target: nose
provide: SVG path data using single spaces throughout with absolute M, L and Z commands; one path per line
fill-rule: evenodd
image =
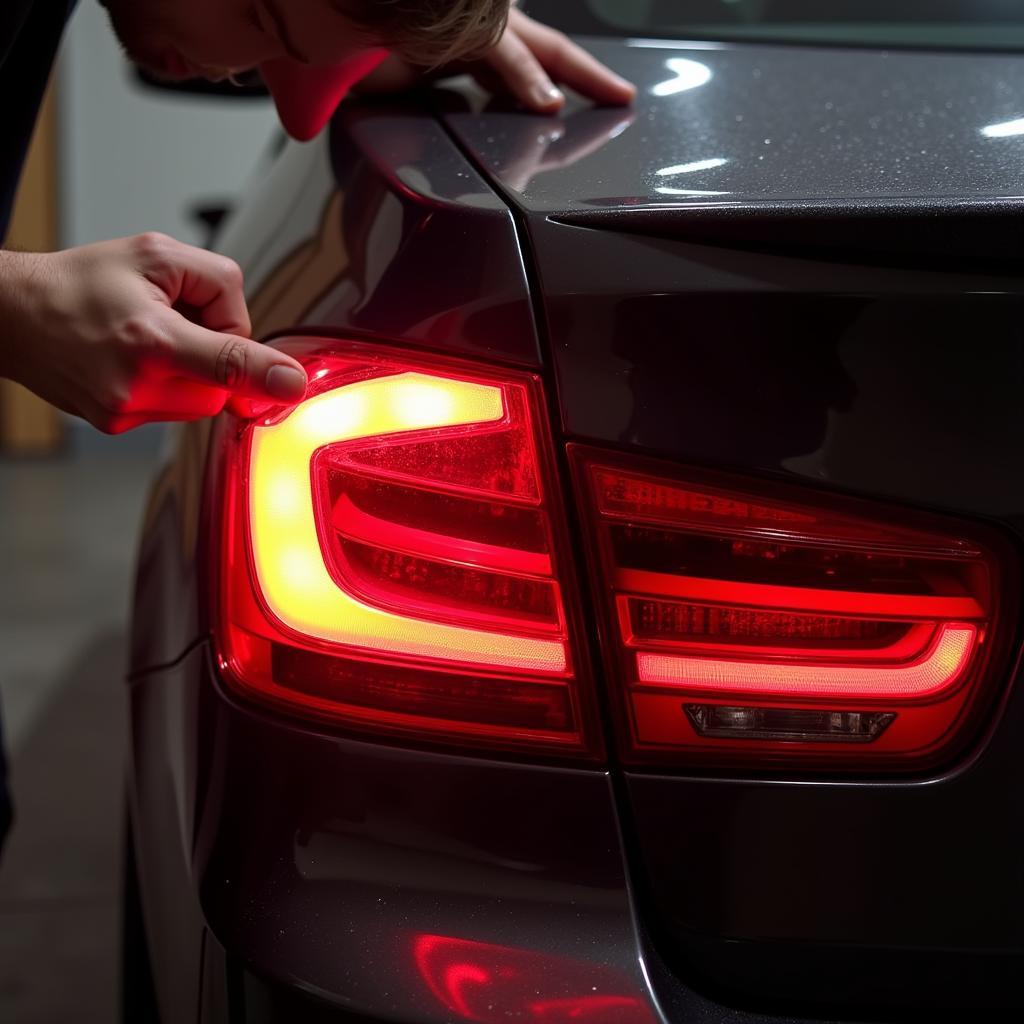
M 334 66 L 316 67 L 305 65 L 289 58 L 281 58 L 259 64 L 259 70 L 274 100 L 281 123 L 290 136 L 300 141 L 308 141 L 317 135 L 329 121 L 340 102 L 356 83 L 376 69 L 388 55 L 386 50 L 368 50 L 360 53 Z

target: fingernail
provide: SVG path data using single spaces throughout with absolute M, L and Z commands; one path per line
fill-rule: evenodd
M 538 83 L 531 88 L 531 98 L 538 106 L 546 108 L 564 102 L 565 97 L 561 90 L 552 84 Z
M 305 394 L 307 383 L 306 375 L 301 371 L 289 366 L 279 364 L 270 368 L 265 379 L 265 386 L 268 393 L 272 396 L 283 400 L 294 401 L 301 399 Z

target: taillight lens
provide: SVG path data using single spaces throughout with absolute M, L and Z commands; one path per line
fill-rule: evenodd
M 272 410 L 251 423 L 233 423 L 224 453 L 226 538 L 221 575 L 220 657 L 229 680 L 251 696 L 367 729 L 506 747 L 546 748 L 576 753 L 594 750 L 563 592 L 562 528 L 537 380 L 524 373 L 490 371 L 362 345 L 305 341 L 281 345 L 304 363 L 312 383 L 306 399 L 295 408 Z
M 703 473 L 680 478 L 661 467 L 574 447 L 576 476 L 598 551 L 595 566 L 597 590 L 608 597 L 606 641 L 622 713 L 625 757 L 634 761 L 806 763 L 861 768 L 914 768 L 936 762 L 962 743 L 995 685 L 994 659 L 1004 647 L 1003 627 L 1010 560 L 998 539 L 930 518 L 892 514 L 871 504 L 819 499 L 767 485 L 757 489 Z

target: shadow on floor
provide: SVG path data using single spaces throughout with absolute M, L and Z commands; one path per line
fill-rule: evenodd
M 15 751 L 10 768 L 17 817 L 0 866 L 0 1020 L 8 1024 L 112 1024 L 117 1018 L 117 961 L 125 742 L 125 639 L 119 632 L 103 632 L 79 651 L 62 672 L 53 697 Z

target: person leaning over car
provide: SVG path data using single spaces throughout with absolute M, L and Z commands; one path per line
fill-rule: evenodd
M 252 342 L 240 268 L 230 260 L 154 232 L 53 253 L 0 252 L 0 375 L 17 381 L 51 403 L 112 434 L 149 422 L 190 420 L 218 413 L 230 396 L 299 400 L 307 383 L 301 366 L 286 355 Z M 203 77 L 216 80 L 259 68 L 288 130 L 303 138 L 313 133 L 329 115 L 342 87 L 372 70 L 367 87 L 395 90 L 413 82 L 420 68 L 470 70 L 488 87 L 504 89 L 534 112 L 553 113 L 565 102 L 556 80 L 603 104 L 629 103 L 635 90 L 563 36 L 509 7 L 509 0 L 101 0 L 129 58 L 150 73 L 169 80 Z M 55 53 L 75 0 L 4 0 L 0 8 L 0 240 L 5 235 L 16 186 Z M 0 747 L 0 843 L 10 819 Z

